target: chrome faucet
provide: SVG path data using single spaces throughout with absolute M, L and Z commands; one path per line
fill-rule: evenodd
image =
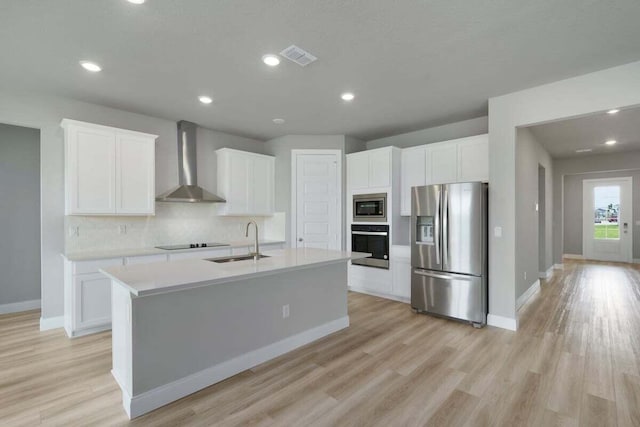
M 252 223 L 255 227 L 255 243 L 254 252 L 249 253 L 254 257 L 256 261 L 260 259 L 259 245 L 258 236 L 258 226 L 256 222 L 252 220 L 246 225 L 245 237 L 248 237 L 249 233 L 249 228 Z

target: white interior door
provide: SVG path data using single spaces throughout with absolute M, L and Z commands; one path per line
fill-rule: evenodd
M 340 184 L 341 171 L 338 154 L 294 154 L 296 166 L 295 175 L 295 231 L 291 238 L 295 240 L 294 247 L 308 247 L 341 250 L 340 228 L 341 220 L 341 207 L 339 201 L 341 190 Z
M 596 180 L 583 180 L 583 254 L 587 259 L 607 261 L 631 262 L 632 258 L 632 180 L 631 177 Z

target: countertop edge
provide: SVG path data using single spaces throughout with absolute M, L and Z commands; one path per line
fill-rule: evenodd
M 228 245 L 224 246 L 217 246 L 201 248 L 192 248 L 172 250 L 166 250 L 154 248 L 137 248 L 108 251 L 102 253 L 89 251 L 89 255 L 84 255 L 81 253 L 61 253 L 60 255 L 67 260 L 73 262 L 91 261 L 94 260 L 133 257 L 140 257 L 167 254 L 168 255 L 182 253 L 196 253 L 208 250 L 241 248 L 247 246 L 254 246 L 251 242 L 244 243 L 236 242 L 232 242 Z M 286 241 L 265 239 L 264 241 L 259 241 L 259 245 L 267 245 L 286 244 Z

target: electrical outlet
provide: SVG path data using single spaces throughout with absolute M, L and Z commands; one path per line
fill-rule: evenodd
M 526 281 L 527 277 L 527 273 L 525 270 L 524 274 L 524 278 Z
M 126 234 L 127 232 L 127 226 L 125 223 L 124 225 L 120 225 L 118 226 L 118 230 L 119 234 Z
M 288 318 L 290 314 L 290 309 L 289 304 L 287 304 L 282 306 L 282 317 L 284 318 Z
M 79 236 L 79 226 L 70 226 L 68 230 L 68 233 L 70 237 L 75 237 Z
M 498 226 L 497 226 L 495 227 L 494 228 L 494 236 L 499 238 L 502 237 L 502 227 Z

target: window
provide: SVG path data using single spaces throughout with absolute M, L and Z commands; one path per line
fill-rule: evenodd
M 594 188 L 594 239 L 619 239 L 619 225 L 618 221 L 620 212 L 620 186 L 598 186 Z

